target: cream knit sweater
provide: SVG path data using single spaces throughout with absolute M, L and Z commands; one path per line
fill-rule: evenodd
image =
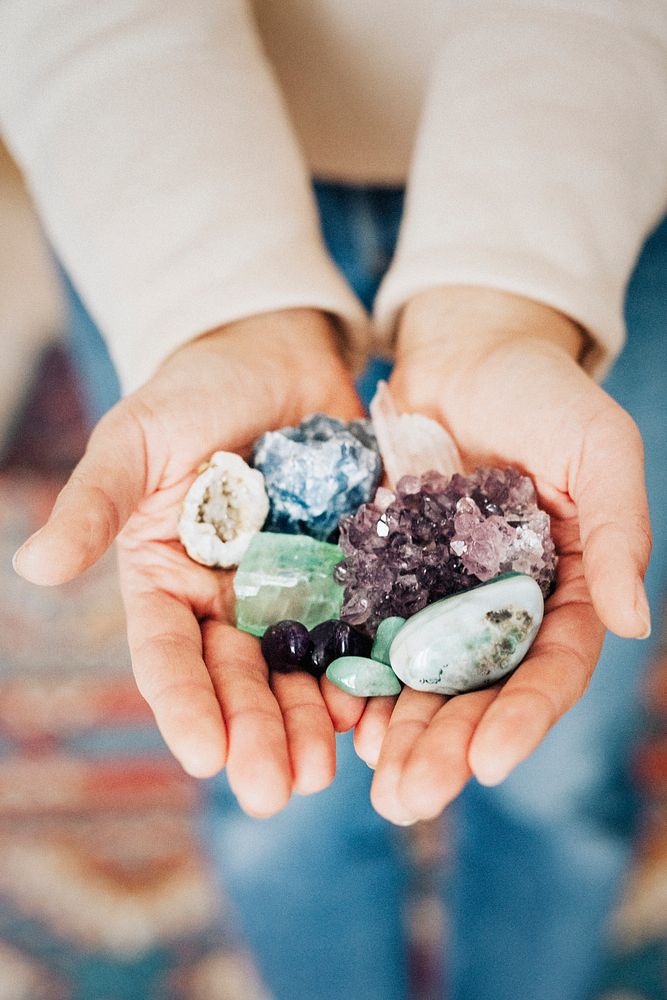
M 597 344 L 587 363 L 595 374 L 601 374 L 623 343 L 623 293 L 639 247 L 667 207 L 667 3 L 661 0 L 263 0 L 253 5 L 245 0 L 1 0 L 0 114 L 5 135 L 28 180 L 50 237 L 107 338 L 127 390 L 139 385 L 174 347 L 208 329 L 249 314 L 293 306 L 315 306 L 339 316 L 354 354 L 361 358 L 373 347 L 389 351 L 399 310 L 415 292 L 446 283 L 479 284 L 514 291 L 553 305 L 582 323 Z M 408 199 L 397 254 L 378 295 L 374 328 L 323 248 L 310 186 L 310 175 L 352 182 L 408 184 Z

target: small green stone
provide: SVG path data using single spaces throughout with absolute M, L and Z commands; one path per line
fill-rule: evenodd
M 363 697 L 393 695 L 399 694 L 401 690 L 401 684 L 396 676 L 389 666 L 375 660 L 359 656 L 349 656 L 336 659 L 327 668 L 326 675 L 329 680 L 344 691 L 356 696 Z
M 239 629 L 261 637 L 269 626 L 287 619 L 298 621 L 310 629 L 326 620 L 339 618 L 344 589 L 333 580 L 333 570 L 344 555 L 338 546 L 316 540 L 308 536 L 261 532 L 254 536 L 237 570 L 234 581 L 236 600 L 236 624 Z
M 395 616 L 384 619 L 380 624 L 378 628 L 371 652 L 371 658 L 390 667 L 389 650 L 392 642 L 398 632 L 406 622 L 405 618 Z

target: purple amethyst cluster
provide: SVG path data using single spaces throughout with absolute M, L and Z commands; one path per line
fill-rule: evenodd
M 341 618 L 373 637 L 381 620 L 393 616 L 408 618 L 434 601 L 479 585 L 507 571 L 532 575 L 546 597 L 554 585 L 557 559 L 550 531 L 550 517 L 538 507 L 533 482 L 514 468 L 478 468 L 472 475 L 447 478 L 432 470 L 419 477 L 406 475 L 398 482 L 395 493 L 380 488 L 373 502 L 362 505 L 355 514 L 341 519 L 339 544 L 346 557 L 335 569 L 335 579 L 345 587 Z

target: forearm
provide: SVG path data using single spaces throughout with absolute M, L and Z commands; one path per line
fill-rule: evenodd
M 142 383 L 165 356 L 191 337 L 246 316 L 294 307 L 316 307 L 338 316 L 351 349 L 362 352 L 366 334 L 364 313 L 324 251 L 308 177 L 276 84 L 257 37 L 248 0 L 196 0 L 184 6 L 179 0 L 125 0 L 92 8 L 86 1 L 22 4 L 17 1 L 6 3 L 0 24 L 8 55 L 0 72 L 0 108 L 6 133 L 29 181 L 51 240 L 109 343 L 127 389 Z
M 429 290 L 457 284 L 496 289 L 547 305 L 581 325 L 590 335 L 581 360 L 589 372 L 600 377 L 621 348 L 624 336 L 623 303 L 625 287 L 641 244 L 667 205 L 667 119 L 667 21 L 659 0 L 638 4 L 552 3 L 519 0 L 507 5 L 490 2 L 457 5 L 425 106 L 409 183 L 407 205 L 397 255 L 378 297 L 376 315 L 385 344 L 395 334 L 404 305 Z
M 398 358 L 404 358 L 415 350 L 426 350 L 436 345 L 455 361 L 457 357 L 483 354 L 499 342 L 524 336 L 535 338 L 555 346 L 574 358 L 580 358 L 588 337 L 575 321 L 550 306 L 515 294 L 482 287 L 452 285 L 431 289 L 415 296 L 406 305 L 400 320 L 397 347 Z

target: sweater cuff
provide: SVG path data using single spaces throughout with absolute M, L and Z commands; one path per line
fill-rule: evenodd
M 129 393 L 145 382 L 171 353 L 196 337 L 229 323 L 255 315 L 291 308 L 315 308 L 329 314 L 337 326 L 345 359 L 357 373 L 361 370 L 368 352 L 371 337 L 369 320 L 363 308 L 317 240 L 279 244 L 243 262 L 233 272 L 219 265 L 224 256 L 217 253 L 215 247 L 201 248 L 189 262 L 179 257 L 176 276 L 162 270 L 145 300 L 150 303 L 150 315 L 138 319 L 135 311 L 128 315 L 126 322 L 116 315 L 115 335 L 110 344 L 112 357 L 117 368 L 124 393 Z M 137 338 L 137 325 L 142 330 Z
M 590 285 L 579 276 L 559 270 L 552 262 L 520 253 L 499 255 L 479 248 L 457 246 L 450 249 L 439 247 L 403 259 L 388 274 L 378 296 L 375 308 L 376 338 L 372 349 L 384 356 L 391 356 L 402 309 L 415 295 L 433 288 L 450 285 L 476 286 L 504 291 L 529 298 L 558 310 L 579 324 L 591 337 L 581 360 L 585 370 L 598 381 L 603 379 L 623 346 L 625 335 L 622 300 L 618 297 L 618 287 L 610 288 L 606 296 L 599 287 L 592 296 Z

